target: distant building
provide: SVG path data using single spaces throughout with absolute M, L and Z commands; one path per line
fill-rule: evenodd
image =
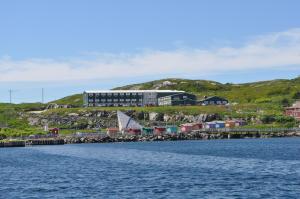
M 231 128 L 238 127 L 246 125 L 246 122 L 243 120 L 238 120 L 234 119 L 232 120 L 227 120 L 225 123 L 225 127 L 227 128 Z
M 157 135 L 161 135 L 165 133 L 166 131 L 166 127 L 154 127 L 154 134 Z
M 175 94 L 158 98 L 158 105 L 161 106 L 172 106 L 189 105 L 196 105 L 196 96 L 192 94 L 186 93 L 178 93 L 176 94 Z
M 115 127 L 109 127 L 111 128 L 107 128 L 107 135 L 110 137 L 117 137 L 117 136 L 119 132 L 119 128 Z
M 103 107 L 116 106 L 114 107 L 125 106 L 157 106 L 158 104 L 158 98 L 171 95 L 185 93 L 184 91 L 170 90 L 111 90 L 105 91 L 102 90 L 98 91 L 85 91 L 84 94 L 84 106 L 89 107 L 99 107 L 97 106 Z
M 298 101 L 291 106 L 293 107 L 289 107 L 285 109 L 285 115 L 293 117 L 298 120 L 300 121 L 300 101 Z
M 199 105 L 225 105 L 229 103 L 229 101 L 227 99 L 216 96 L 208 97 L 205 96 L 204 99 L 203 99 L 199 101 L 198 102 Z
M 203 128 L 203 124 L 201 123 L 185 123 L 187 124 L 182 124 L 180 127 L 181 132 L 184 133 L 189 133 L 193 131 L 194 130 L 198 130 Z
M 59 128 L 51 128 L 50 130 L 49 128 L 49 133 L 54 135 L 58 135 L 59 133 Z
M 206 122 L 205 124 L 205 128 L 208 129 L 223 128 L 225 128 L 225 122 L 223 121 L 213 121 L 211 122 Z

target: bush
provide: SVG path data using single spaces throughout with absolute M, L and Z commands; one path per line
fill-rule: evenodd
M 281 100 L 281 105 L 285 107 L 288 107 L 290 105 L 288 100 L 289 99 L 285 98 Z
M 264 115 L 263 117 L 262 115 L 261 121 L 265 124 L 269 124 L 275 122 L 276 120 L 274 115 Z
M 0 140 L 6 139 L 7 137 L 5 134 L 1 133 L 0 134 Z
M 289 116 L 276 116 L 275 119 L 276 122 L 283 124 L 288 123 L 292 123 L 290 122 L 295 123 L 296 122 L 294 118 Z
M 300 99 L 300 92 L 296 92 L 293 96 L 293 99 Z

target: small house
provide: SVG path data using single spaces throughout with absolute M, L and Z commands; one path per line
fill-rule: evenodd
M 113 127 L 109 127 L 111 128 L 107 128 L 107 135 L 110 137 L 116 137 L 117 136 L 119 132 L 119 128 Z
M 236 127 L 236 121 L 234 120 L 227 120 L 225 124 L 225 127 L 228 128 L 232 128 Z
M 214 122 L 216 123 L 216 128 L 225 128 L 225 122 L 223 121 L 218 121 Z
M 59 128 L 51 128 L 50 130 L 49 128 L 49 133 L 53 135 L 58 135 L 59 133 Z
M 154 134 L 159 135 L 161 135 L 165 133 L 166 131 L 166 127 L 154 127 Z
M 203 124 L 201 123 L 185 123 L 187 124 L 182 124 L 181 127 L 181 132 L 186 133 L 192 132 L 194 130 L 198 130 L 203 128 Z
M 149 135 L 153 134 L 154 129 L 152 128 L 147 127 L 143 127 L 142 129 L 142 133 L 145 135 Z
M 243 120 L 227 120 L 225 123 L 225 127 L 228 128 L 232 128 L 246 125 L 246 122 Z
M 193 124 L 191 123 L 185 123 L 187 124 L 182 124 L 180 127 L 180 131 L 183 133 L 188 133 L 192 132 L 193 128 Z
M 203 123 L 193 123 L 193 130 L 198 130 L 203 128 Z
M 285 109 L 285 115 L 288 116 L 294 117 L 296 120 L 300 121 L 300 101 L 297 101 L 297 102 L 292 105 L 292 106 Z
M 227 99 L 216 96 L 209 97 L 205 96 L 204 99 L 201 100 L 197 102 L 200 105 L 225 105 L 229 103 L 229 101 Z
M 166 132 L 169 134 L 176 134 L 178 131 L 178 127 L 176 126 L 167 126 L 166 128 Z
M 141 133 L 141 129 L 139 129 L 129 128 L 131 129 L 127 129 L 126 132 L 127 134 L 134 135 L 140 135 Z
M 216 122 L 206 122 L 205 124 L 205 128 L 208 129 L 215 129 L 216 127 Z

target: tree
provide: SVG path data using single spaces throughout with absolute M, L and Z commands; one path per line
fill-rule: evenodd
M 287 107 L 289 106 L 289 102 L 287 98 L 285 98 L 281 100 L 281 102 L 282 106 Z

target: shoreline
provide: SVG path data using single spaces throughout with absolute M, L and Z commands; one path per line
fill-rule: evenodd
M 300 137 L 300 132 L 283 132 L 261 133 L 240 132 L 232 133 L 226 133 L 224 132 L 220 133 L 216 133 L 192 132 L 194 133 L 182 134 L 184 133 L 174 134 L 152 135 L 124 135 L 116 137 L 112 137 L 100 135 L 96 136 L 79 136 L 69 135 L 52 138 L 25 139 L 23 140 L 10 140 L 0 141 L 0 148 L 13 147 L 22 147 L 42 145 L 57 145 L 72 144 L 95 143 L 134 142 L 144 142 L 167 141 L 172 141 L 195 140 L 206 140 L 229 139 L 253 139 L 272 138 L 295 137 Z

